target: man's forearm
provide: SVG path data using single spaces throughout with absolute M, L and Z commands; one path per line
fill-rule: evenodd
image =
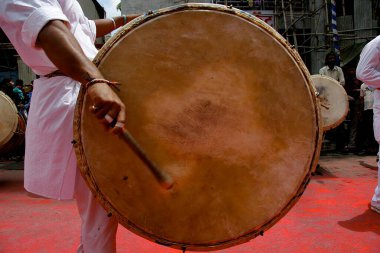
M 93 63 L 84 55 L 83 51 L 75 38 L 64 23 L 58 20 L 55 20 L 48 23 L 41 31 L 38 36 L 36 46 L 41 47 L 45 52 L 49 58 L 57 67 L 59 69 L 68 76 L 82 83 L 86 83 L 93 78 L 102 78 L 103 76 Z
M 95 65 L 87 58 L 78 42 L 74 36 L 63 21 L 55 20 L 48 23 L 40 32 L 37 39 L 36 46 L 42 48 L 50 59 L 57 67 L 60 70 L 68 76 L 84 84 L 88 83 L 92 79 L 96 78 L 103 79 L 102 75 Z M 101 121 L 99 122 L 108 128 L 112 127 L 115 134 L 122 134 L 126 116 L 125 111 L 125 105 L 109 85 L 107 81 L 97 80 L 98 81 L 86 89 L 87 94 L 94 106 L 90 108 L 99 108 L 90 110 Z M 107 116 L 118 122 L 118 127 L 113 127 L 106 118 Z

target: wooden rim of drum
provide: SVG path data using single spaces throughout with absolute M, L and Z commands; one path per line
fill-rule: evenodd
M 95 58 L 94 63 L 98 66 L 113 46 L 125 36 L 136 28 L 148 21 L 164 15 L 179 11 L 194 10 L 208 10 L 232 14 L 260 27 L 266 33 L 272 36 L 288 53 L 293 60 L 298 65 L 307 84 L 315 113 L 315 124 L 316 130 L 313 144 L 315 148 L 312 157 L 310 157 L 309 169 L 292 200 L 284 207 L 280 213 L 258 229 L 233 239 L 224 241 L 219 241 L 210 245 L 210 244 L 185 243 L 169 241 L 157 235 L 149 233 L 133 223 L 117 211 L 108 198 L 101 191 L 98 186 L 90 169 L 86 158 L 82 140 L 81 127 L 81 114 L 84 109 L 85 95 L 85 90 L 81 89 L 76 106 L 74 122 L 74 133 L 75 143 L 74 145 L 81 173 L 91 190 L 106 210 L 116 216 L 121 224 L 140 236 L 163 245 L 179 249 L 184 249 L 196 251 L 207 250 L 217 250 L 237 245 L 250 240 L 261 234 L 271 227 L 287 213 L 303 193 L 310 179 L 311 173 L 316 165 L 315 161 L 319 155 L 320 140 L 322 136 L 320 114 L 309 73 L 302 60 L 294 48 L 273 29 L 261 20 L 240 10 L 220 5 L 208 4 L 184 4 L 148 13 L 137 18 L 126 25 L 104 45 Z
M 0 96 L 1 100 L 3 100 L 5 104 L 2 104 L 1 107 L 2 110 L 6 110 L 0 115 L 4 119 L 0 123 L 1 129 L 6 131 L 3 136 L 0 136 L 1 137 L 0 142 L 0 148 L 8 142 L 9 142 L 17 128 L 18 124 L 18 114 L 16 106 L 10 97 L 8 96 L 4 93 L 0 91 Z M 12 117 L 13 114 L 13 119 Z M 2 125 L 5 124 L 7 125 Z

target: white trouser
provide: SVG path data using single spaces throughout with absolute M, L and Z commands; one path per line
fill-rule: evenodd
M 373 120 L 374 135 L 376 140 L 379 144 L 379 148 L 378 157 L 380 156 L 380 90 L 375 90 L 374 93 L 374 97 L 373 114 L 374 112 L 373 118 L 374 122 Z M 378 183 L 376 187 L 375 192 L 372 198 L 371 204 L 375 206 L 380 208 L 380 160 L 378 163 Z
M 375 189 L 375 190 L 374 194 L 372 198 L 371 205 L 373 205 L 379 208 L 380 208 L 380 159 L 378 162 L 378 183 Z M 380 144 L 379 147 L 378 158 L 380 155 Z
M 81 228 L 81 238 L 80 245 L 76 253 L 116 253 L 116 235 L 118 223 L 114 217 L 108 217 L 106 212 L 100 205 L 92 194 L 79 172 L 76 178 L 75 191 L 76 191 L 75 196 L 79 213 L 82 221 Z

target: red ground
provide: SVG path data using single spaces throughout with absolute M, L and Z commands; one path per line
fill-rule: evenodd
M 302 252 L 309 253 L 327 252 L 342 253 L 380 253 L 380 215 L 369 210 L 368 205 L 377 181 L 377 169 L 374 157 L 363 157 L 347 156 L 322 156 L 320 161 L 322 175 L 313 177 L 303 196 L 291 211 L 262 237 L 257 238 L 248 243 L 216 252 L 225 253 L 298 253 Z M 73 201 L 61 201 L 33 198 L 28 197 L 22 187 L 23 171 L 14 169 L 23 164 L 0 163 L 0 253 L 74 253 L 79 240 L 79 218 Z M 119 227 L 118 240 L 118 253 L 173 253 L 179 251 L 154 244 L 131 233 L 123 227 Z

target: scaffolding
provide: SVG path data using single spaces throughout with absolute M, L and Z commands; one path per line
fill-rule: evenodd
M 331 0 L 239 0 L 217 0 L 212 3 L 228 5 L 247 11 L 253 14 L 259 13 L 265 11 L 269 11 L 273 14 L 274 22 L 273 27 L 291 44 L 295 47 L 305 62 L 310 68 L 313 60 L 321 61 L 322 56 L 316 57 L 316 54 L 324 55 L 329 51 L 333 50 L 333 33 L 331 27 Z M 338 12 L 338 22 L 339 44 L 343 49 L 352 47 L 359 43 L 363 44 L 373 38 L 378 34 L 379 28 L 377 24 L 374 26 L 373 24 L 379 13 L 378 8 L 379 0 L 368 0 L 369 5 L 358 1 L 337 0 Z M 368 16 L 370 12 L 371 23 L 369 25 Z M 366 23 L 360 23 L 362 19 L 367 19 Z M 352 58 L 347 59 L 344 64 Z M 361 50 L 362 44 L 359 48 Z
M 264 15 L 271 15 L 273 23 L 273 28 L 279 32 L 297 50 L 308 67 L 313 73 L 319 67 L 323 58 L 327 51 L 333 50 L 333 34 L 331 28 L 331 13 L 330 8 L 331 0 L 211 0 L 198 2 L 209 2 L 231 6 L 244 10 L 258 16 L 262 13 Z M 347 52 L 360 50 L 365 43 L 376 36 L 380 30 L 379 19 L 378 20 L 380 0 L 336 0 L 338 8 L 338 25 L 339 43 L 342 51 L 346 50 Z M 0 70 L 12 70 L 16 68 L 16 62 L 13 58 L 16 53 L 7 40 L 3 39 L 0 45 Z M 355 56 L 355 53 L 348 57 L 343 53 L 343 64 L 345 64 Z M 174 4 L 181 1 L 171 0 L 167 2 Z M 186 2 L 196 2 L 194 1 L 184 1 Z

